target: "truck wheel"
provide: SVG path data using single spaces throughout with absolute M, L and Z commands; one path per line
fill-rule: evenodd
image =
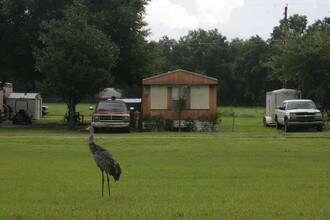
M 281 129 L 282 125 L 279 123 L 278 122 L 276 119 L 276 129 Z
M 323 126 L 319 125 L 321 126 L 316 127 L 316 130 L 320 132 L 323 130 Z
M 281 129 L 281 125 L 277 122 L 276 123 L 276 129 Z
M 281 129 L 281 125 L 279 124 L 277 119 L 277 115 L 275 115 L 275 116 L 276 129 Z
M 16 114 L 12 119 L 12 123 L 15 124 L 17 124 L 17 119 Z
M 31 118 L 27 116 L 26 117 L 26 124 L 31 124 L 32 122 Z
M 266 119 L 267 118 L 263 117 L 263 125 L 266 127 L 268 127 L 268 125 L 266 121 Z

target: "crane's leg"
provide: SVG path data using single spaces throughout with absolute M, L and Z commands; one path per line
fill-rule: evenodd
M 104 172 L 105 171 L 101 170 L 102 176 L 102 197 L 104 194 Z
M 106 173 L 107 177 L 108 189 L 109 197 L 110 195 L 110 186 L 108 173 Z

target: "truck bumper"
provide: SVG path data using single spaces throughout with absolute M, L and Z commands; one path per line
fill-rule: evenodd
M 323 126 L 324 124 L 325 123 L 321 120 L 317 121 L 309 121 L 293 120 L 287 120 L 286 122 L 288 126 L 293 127 L 312 127 L 310 128 L 314 127 Z
M 97 122 L 91 122 L 91 124 L 93 127 L 100 128 L 128 128 L 129 126 L 129 122 L 125 123 L 127 122 L 113 123 Z

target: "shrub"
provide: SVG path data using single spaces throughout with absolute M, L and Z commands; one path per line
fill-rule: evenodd
M 219 126 L 221 122 L 221 120 L 218 113 L 213 113 L 215 114 L 205 115 L 200 117 L 199 119 L 203 124 L 203 131 L 217 131 L 218 124 Z
M 185 118 L 184 125 L 185 130 L 190 131 L 196 131 L 196 124 L 194 120 L 190 118 L 187 118 L 186 120 Z
M 148 130 L 164 130 L 165 126 L 165 118 L 161 115 L 152 115 L 154 116 L 148 115 L 143 115 L 142 120 L 143 123 L 145 128 Z

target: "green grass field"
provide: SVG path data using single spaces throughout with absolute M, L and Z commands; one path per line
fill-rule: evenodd
M 0 127 L 0 219 L 330 219 L 330 130 L 327 126 L 323 132 L 305 131 L 286 133 L 282 130 L 261 126 L 262 109 L 227 108 L 235 111 L 234 130 L 232 117 L 223 114 L 219 132 L 133 132 L 129 134 L 96 133 L 95 142 L 111 151 L 121 165 L 123 172 L 120 180 L 116 183 L 111 178 L 111 188 L 112 196 L 101 196 L 101 175 L 88 149 L 88 132 L 81 130 L 68 130 L 65 126 L 24 128 Z M 43 120 L 57 122 L 54 118 L 60 118 L 60 114 L 53 111 Z

